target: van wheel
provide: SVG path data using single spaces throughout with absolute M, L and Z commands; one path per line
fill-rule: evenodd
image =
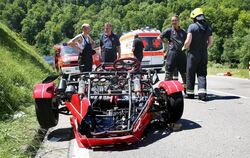
M 57 110 L 58 108 L 58 103 L 54 103 L 51 98 L 47 99 L 35 99 L 35 106 L 36 114 L 38 122 L 41 127 L 41 128 L 46 129 L 56 126 L 58 124 L 59 114 Z

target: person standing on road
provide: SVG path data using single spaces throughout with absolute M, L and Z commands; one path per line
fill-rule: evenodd
M 143 52 L 144 46 L 142 41 L 139 37 L 137 33 L 134 37 L 134 39 L 132 47 L 132 51 L 137 60 L 141 63 L 141 62 L 143 58 Z
M 200 100 L 206 101 L 206 90 L 207 84 L 206 80 L 207 72 L 208 54 L 207 49 L 211 47 L 212 45 L 212 30 L 205 20 L 205 17 L 201 8 L 196 8 L 191 12 L 190 16 L 193 20 L 193 23 L 189 25 L 188 30 L 187 39 L 186 39 L 183 47 L 182 50 L 189 48 L 187 56 L 187 89 L 186 94 L 187 92 L 187 98 L 189 98 L 193 99 L 194 97 L 195 75 L 197 74 L 198 82 L 198 95 Z
M 164 39 L 167 39 L 168 45 L 168 50 L 166 58 L 166 65 L 165 70 L 166 68 L 165 75 L 165 80 L 173 80 L 174 73 L 176 70 L 176 69 L 180 72 L 183 82 L 184 87 L 186 87 L 186 54 L 181 50 L 187 35 L 185 31 L 182 29 L 180 27 L 179 17 L 176 15 L 172 17 L 171 20 L 172 27 L 167 29 L 163 32 L 161 34 L 158 38 L 158 39 L 162 39 L 160 40 L 165 41 Z
M 104 34 L 101 35 L 100 42 L 101 51 L 102 61 L 105 62 L 114 62 L 115 60 L 120 58 L 121 54 L 120 42 L 118 37 L 112 32 L 112 27 L 111 23 L 105 23 L 104 28 Z
M 80 52 L 78 58 L 78 62 L 80 71 L 83 72 L 91 72 L 92 70 L 93 61 L 92 56 L 95 52 L 93 49 L 93 48 L 95 44 L 93 40 L 92 39 L 89 34 L 90 30 L 90 25 L 85 23 L 82 26 L 82 33 L 76 36 L 68 42 L 68 45 L 75 48 Z

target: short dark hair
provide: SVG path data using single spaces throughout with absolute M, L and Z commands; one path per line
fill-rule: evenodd
M 139 36 L 140 35 L 136 34 L 135 33 L 134 38 L 138 38 Z
M 104 25 L 104 26 L 108 26 L 112 27 L 112 24 L 110 22 L 106 22 Z
M 179 18 L 180 20 L 179 15 L 175 14 L 177 15 L 172 16 L 172 19 L 174 17 L 178 19 L 179 21 Z

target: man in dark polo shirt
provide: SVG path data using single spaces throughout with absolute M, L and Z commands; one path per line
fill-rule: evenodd
M 189 25 L 188 30 L 187 38 L 184 44 L 183 49 L 188 49 L 189 47 L 187 58 L 187 98 L 193 99 L 194 98 L 194 94 L 195 78 L 197 73 L 198 85 L 198 93 L 199 99 L 205 101 L 207 100 L 206 95 L 206 90 L 207 84 L 206 80 L 207 72 L 208 54 L 207 49 L 211 47 L 212 45 L 212 30 L 210 26 L 208 24 L 205 19 L 205 17 L 201 8 L 196 8 L 191 12 L 190 16 L 193 20 L 193 23 Z
M 174 73 L 176 70 L 176 69 L 180 72 L 183 82 L 184 88 L 186 84 L 186 55 L 181 49 L 183 45 L 186 38 L 186 32 L 182 29 L 180 28 L 179 21 L 179 17 L 176 15 L 172 17 L 171 20 L 172 27 L 167 29 L 163 32 L 161 34 L 159 37 L 162 41 L 165 41 L 165 39 L 168 41 L 166 41 L 168 44 L 168 50 L 166 60 L 166 65 L 165 80 L 173 80 Z
M 101 37 L 100 40 L 101 54 L 103 63 L 104 62 L 114 62 L 115 60 L 120 58 L 121 52 L 120 43 L 119 39 L 112 31 L 112 27 L 111 23 L 105 23 L 104 28 L 104 33 Z
M 133 45 L 132 47 L 132 51 L 134 55 L 139 62 L 141 62 L 143 58 L 143 52 L 144 46 L 142 41 L 139 37 L 137 33 L 134 37 Z

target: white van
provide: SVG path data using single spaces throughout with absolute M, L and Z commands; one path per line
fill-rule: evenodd
M 141 29 L 129 32 L 124 34 L 120 37 L 121 47 L 121 57 L 134 57 L 132 50 L 132 47 L 135 35 L 138 34 L 139 38 L 141 38 L 145 48 L 144 49 L 143 55 L 144 55 L 141 65 L 142 65 L 142 68 L 152 68 L 160 70 L 163 67 L 164 63 L 164 53 L 165 55 L 164 47 L 163 43 L 159 40 L 156 38 L 160 35 L 160 31 L 155 29 L 144 28 L 146 29 Z

